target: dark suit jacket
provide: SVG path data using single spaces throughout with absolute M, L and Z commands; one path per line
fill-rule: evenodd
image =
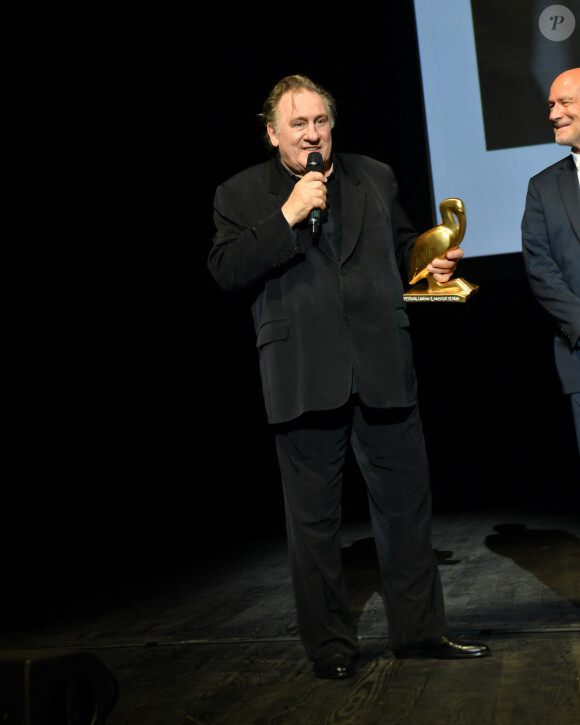
M 353 373 L 362 402 L 378 408 L 411 406 L 417 400 L 409 324 L 402 295 L 404 291 L 401 275 L 406 278 L 408 261 L 417 234 L 397 201 L 397 183 L 390 167 L 364 156 L 334 154 L 333 159 L 340 181 L 343 223 L 342 255 L 338 261 L 319 244 L 313 244 L 307 229 L 291 230 L 280 210 L 292 190 L 293 182 L 274 157 L 227 180 L 216 192 L 214 218 L 217 230 L 208 262 L 210 271 L 223 290 L 249 289 L 252 293 L 252 306 L 266 410 L 270 423 L 287 422 L 308 411 L 331 410 L 342 406 L 350 397 Z
M 531 178 L 528 189 L 525 211 L 522 222 L 523 255 L 532 292 L 556 322 L 555 344 L 555 358 L 564 393 L 580 392 L 580 351 L 578 343 L 580 338 L 580 188 L 573 157 L 570 155 Z

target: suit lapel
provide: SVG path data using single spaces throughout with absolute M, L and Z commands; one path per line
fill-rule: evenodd
M 280 171 L 275 155 L 273 155 L 269 163 L 268 172 L 268 189 L 270 194 L 270 198 L 273 208 L 278 209 L 283 204 L 290 194 L 294 185 L 292 180 L 289 175 Z
M 566 211 L 577 239 L 580 240 L 580 187 L 578 180 L 576 169 L 572 156 L 567 158 L 562 166 L 557 178 L 560 191 Z
M 347 260 L 351 255 L 358 241 L 363 223 L 366 201 L 366 197 L 358 179 L 336 154 L 335 162 L 339 164 L 340 171 L 341 198 L 343 222 L 343 238 L 341 263 Z

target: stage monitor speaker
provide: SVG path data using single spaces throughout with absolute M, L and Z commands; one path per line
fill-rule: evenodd
M 0 650 L 0 722 L 11 725 L 104 725 L 115 704 L 117 695 L 117 684 L 112 675 L 97 657 L 89 653 L 66 650 L 25 650 Z

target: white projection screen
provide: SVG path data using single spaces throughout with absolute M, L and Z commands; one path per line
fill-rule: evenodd
M 555 144 L 549 123 L 547 98 L 552 80 L 563 70 L 580 66 L 580 0 L 559 4 L 536 0 L 414 0 L 430 161 L 433 198 L 438 224 L 440 200 L 457 196 L 465 202 L 467 223 L 463 245 L 469 257 L 521 252 L 520 227 L 529 177 L 570 153 L 570 149 Z

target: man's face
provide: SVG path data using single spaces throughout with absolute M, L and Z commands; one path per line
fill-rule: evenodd
M 280 99 L 277 116 L 277 130 L 270 124 L 266 127 L 272 145 L 279 149 L 281 159 L 287 168 L 299 176 L 305 175 L 308 156 L 313 151 L 319 152 L 323 159 L 325 171 L 329 170 L 332 148 L 331 125 L 326 104 L 320 95 L 305 88 L 294 93 L 288 91 Z
M 549 119 L 554 129 L 556 142 L 561 145 L 571 146 L 575 152 L 580 152 L 580 69 L 573 69 L 558 76 L 552 85 L 549 98 L 549 106 L 550 110 Z

